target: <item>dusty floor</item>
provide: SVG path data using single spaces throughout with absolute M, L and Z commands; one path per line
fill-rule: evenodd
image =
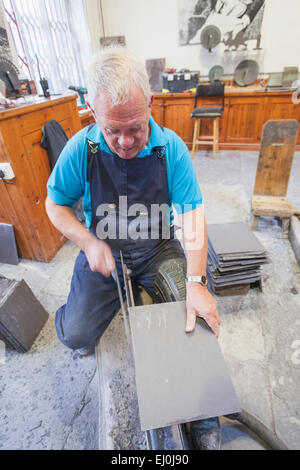
M 50 314 L 50 318 L 30 351 L 23 355 L 13 351 L 6 350 L 5 361 L 0 361 L 0 449 L 97 449 L 105 444 L 115 448 L 141 448 L 145 446 L 144 438 L 138 431 L 137 407 L 132 384 L 132 367 L 128 354 L 124 348 L 124 333 L 120 316 L 115 319 L 101 341 L 103 352 L 102 375 L 106 390 L 100 389 L 106 409 L 101 409 L 101 427 L 99 431 L 98 377 L 95 356 L 80 358 L 77 353 L 66 348 L 57 340 L 54 325 L 54 312 L 67 298 L 73 265 L 79 249 L 68 241 L 49 264 L 22 260 L 18 266 L 0 265 L 0 274 L 15 279 L 24 279 Z M 218 298 L 222 325 L 220 344 L 238 394 L 241 405 L 277 433 L 290 449 L 300 449 L 300 269 L 286 235 L 282 234 L 280 224 L 275 220 L 263 219 L 255 233 L 269 253 L 272 263 L 263 267 L 263 293 L 252 289 L 247 295 Z M 214 160 L 204 152 L 197 152 L 194 162 L 205 201 L 207 223 L 238 221 L 248 222 L 257 161 L 257 152 L 223 151 Z M 259 447 L 249 437 L 240 434 L 238 429 L 223 423 L 223 449 Z M 300 207 L 300 152 L 295 154 L 288 195 L 294 206 Z M 128 392 L 122 388 L 126 381 Z

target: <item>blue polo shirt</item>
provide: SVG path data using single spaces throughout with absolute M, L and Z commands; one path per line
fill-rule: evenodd
M 49 198 L 59 205 L 72 207 L 82 196 L 83 206 L 87 227 L 90 227 L 92 218 L 90 184 L 86 181 L 87 167 L 87 140 L 100 144 L 100 148 L 113 155 L 105 141 L 104 137 L 98 126 L 97 124 L 91 128 L 87 127 L 81 130 L 68 141 L 61 154 L 48 180 L 47 189 Z M 148 144 L 136 157 L 141 158 L 149 154 L 154 147 L 165 146 L 166 163 L 168 179 L 169 199 L 178 213 L 183 213 L 196 208 L 202 204 L 202 197 L 188 148 L 179 136 L 174 132 L 166 128 L 161 128 L 150 116 L 150 124 L 151 132 Z

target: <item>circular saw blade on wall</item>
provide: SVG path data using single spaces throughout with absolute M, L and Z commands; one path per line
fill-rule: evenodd
M 219 44 L 221 40 L 221 33 L 220 29 L 216 26 L 212 25 L 209 25 L 204 27 L 201 33 L 200 40 L 200 42 L 204 48 L 206 48 L 209 52 Z
M 243 61 L 239 63 L 234 72 L 234 79 L 238 86 L 245 86 L 249 85 L 253 83 L 257 80 L 259 73 L 259 66 L 257 62 L 253 60 L 243 60 Z
M 0 56 L 0 79 L 5 85 L 6 91 L 6 97 L 11 97 L 19 95 L 20 82 L 18 76 L 18 70 L 16 66 L 8 59 L 6 57 Z
M 220 80 L 223 75 L 224 71 L 223 67 L 219 65 L 214 65 L 209 71 L 209 72 L 208 76 L 211 83 Z

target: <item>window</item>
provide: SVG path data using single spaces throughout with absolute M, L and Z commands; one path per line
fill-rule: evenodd
M 39 86 L 40 74 L 48 80 L 50 91 L 53 95 L 63 93 L 69 85 L 86 86 L 85 63 L 89 58 L 90 52 L 88 30 L 83 2 L 82 0 L 2 0 L 15 43 L 20 62 L 20 70 L 22 75 L 33 80 Z

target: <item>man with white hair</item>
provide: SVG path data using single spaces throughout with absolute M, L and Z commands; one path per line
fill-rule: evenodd
M 111 274 L 115 268 L 121 275 L 120 250 L 131 273 L 133 283 L 142 285 L 155 301 L 154 280 L 160 263 L 168 259 L 186 257 L 187 267 L 186 301 L 187 309 L 186 332 L 194 330 L 197 315 L 203 317 L 217 336 L 220 322 L 215 300 L 206 287 L 207 234 L 200 190 L 187 147 L 175 133 L 156 124 L 151 115 L 153 97 L 150 92 L 148 76 L 144 67 L 123 48 L 108 48 L 100 52 L 93 61 L 90 68 L 89 89 L 89 103 L 95 118 L 96 124 L 83 129 L 69 140 L 61 154 L 48 182 L 48 193 L 46 208 L 49 218 L 58 230 L 75 243 L 81 250 L 75 263 L 68 302 L 56 312 L 55 323 L 58 336 L 61 342 L 68 347 L 86 353 L 94 348 L 120 307 L 117 286 Z M 220 434 L 218 418 L 191 423 L 196 445 L 200 448 L 220 448 Z M 175 206 L 182 223 L 185 253 L 174 236 L 172 204 Z M 70 208 L 82 196 L 86 227 L 80 224 Z M 153 216 L 152 211 L 153 206 L 163 209 L 158 216 Z

